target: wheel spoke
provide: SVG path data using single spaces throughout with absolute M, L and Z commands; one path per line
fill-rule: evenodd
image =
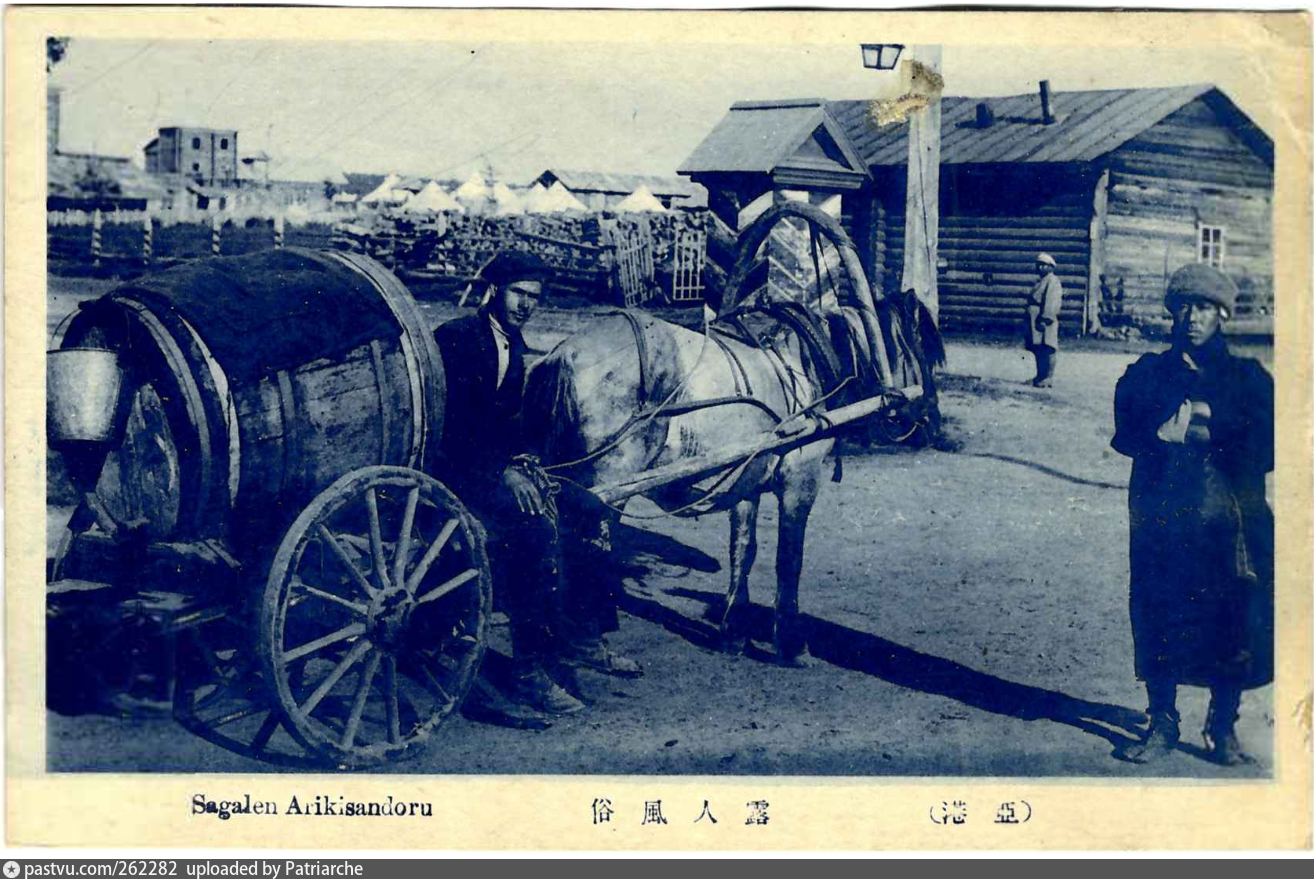
M 332 644 L 362 634 L 366 631 L 365 623 L 352 623 L 336 631 L 294 649 L 285 652 L 285 662 L 289 663 Z
M 371 686 L 378 669 L 382 655 L 380 651 L 374 651 L 371 656 L 363 672 L 356 692 L 354 701 L 341 742 L 343 748 L 350 749 L 353 745 L 364 709 L 367 702 Z
M 479 570 L 471 568 L 465 571 L 442 584 L 424 595 L 416 599 L 417 606 L 441 598 L 452 591 L 479 576 Z
M 394 744 L 400 743 L 400 718 L 397 673 L 397 661 L 395 656 L 388 656 L 384 664 L 386 699 L 385 706 L 389 741 Z
M 405 583 L 405 569 L 410 547 L 416 509 L 419 498 L 419 486 L 410 489 L 408 494 L 401 527 L 398 538 L 393 581 L 400 585 Z
M 342 564 L 346 566 L 353 579 L 358 583 L 368 596 L 372 598 L 377 595 L 377 591 L 368 582 L 362 573 L 349 558 L 346 551 L 333 533 L 324 524 L 318 524 L 318 533 L 322 540 L 327 543 Z
M 316 597 L 344 606 L 362 615 L 368 613 L 368 607 L 362 603 L 356 602 L 330 592 L 316 588 L 306 583 L 298 577 L 294 577 L 292 581 L 293 585 Z
M 281 715 L 277 709 L 273 709 L 266 720 L 262 724 L 251 743 L 252 749 L 257 752 L 263 751 L 281 722 Z
M 380 589 L 388 589 L 391 585 L 387 570 L 386 558 L 384 554 L 376 491 L 371 486 L 366 492 L 366 503 L 368 512 L 370 536 L 370 551 L 373 558 L 373 568 Z
M 298 706 L 298 710 L 307 717 L 350 668 L 370 649 L 371 643 L 366 639 L 358 643 L 330 673 L 319 685 L 304 704 Z
M 431 670 L 429 659 L 421 654 L 413 654 L 416 667 L 427 680 L 428 687 L 441 701 L 445 705 L 452 701 L 452 697 L 441 684 Z M 419 681 L 424 686 L 425 681 Z
M 411 595 L 415 595 L 416 590 L 459 524 L 459 520 L 454 518 L 446 523 L 434 541 L 428 548 L 414 571 L 406 582 L 406 589 Z
M 212 728 L 217 728 L 255 715 L 261 713 L 270 707 L 265 703 L 261 703 L 241 709 L 205 722 Z

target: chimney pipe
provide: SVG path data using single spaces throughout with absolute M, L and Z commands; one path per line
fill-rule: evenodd
M 1042 114 L 1042 123 L 1046 125 L 1052 124 L 1055 120 L 1051 107 L 1051 99 L 1050 84 L 1048 80 L 1041 80 L 1039 86 Z
M 985 102 L 979 102 L 976 106 L 976 119 L 977 127 L 982 129 L 990 127 L 994 121 L 994 114 L 989 105 Z

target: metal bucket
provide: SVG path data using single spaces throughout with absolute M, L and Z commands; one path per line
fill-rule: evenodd
M 66 348 L 47 352 L 47 438 L 50 443 L 73 442 L 107 442 L 115 437 L 117 422 L 116 418 L 123 382 L 123 371 L 118 364 L 117 351 L 92 348 Z

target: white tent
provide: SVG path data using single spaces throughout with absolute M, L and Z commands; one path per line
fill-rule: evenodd
M 666 212 L 667 210 L 662 204 L 645 185 L 642 184 L 627 196 L 612 209 L 617 212 Z
M 400 200 L 397 196 L 399 192 L 396 188 L 401 179 L 397 175 L 389 173 L 376 189 L 364 196 L 360 201 L 364 204 L 395 203 L 399 201 L 404 201 L 409 194 L 404 191 L 400 191 Z
M 493 214 L 497 216 L 519 215 L 524 213 L 524 208 L 520 198 L 504 183 L 499 181 L 493 185 L 492 190 Z
M 587 212 L 588 208 L 563 186 L 560 181 L 555 181 L 547 192 L 547 211 L 553 212 L 564 211 L 574 211 Z
M 527 213 L 540 213 L 544 212 L 548 195 L 548 190 L 539 183 L 534 183 L 521 197 L 521 203 Z
M 491 191 L 488 185 L 480 173 L 476 171 L 452 193 L 453 197 L 461 203 L 478 201 L 491 199 Z
M 407 212 L 418 213 L 464 212 L 464 208 L 434 181 L 430 181 L 415 195 L 406 203 L 403 209 Z

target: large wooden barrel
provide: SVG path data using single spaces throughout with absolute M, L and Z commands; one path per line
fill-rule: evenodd
M 137 279 L 82 307 L 65 332 L 62 346 L 116 349 L 127 376 L 126 429 L 102 471 L 96 493 L 117 519 L 137 520 L 153 538 L 172 541 L 225 537 L 240 556 L 266 548 L 315 494 L 349 471 L 371 465 L 396 465 L 429 470 L 441 436 L 445 387 L 441 361 L 419 309 L 405 287 L 380 264 L 363 255 L 286 248 L 183 265 Z

